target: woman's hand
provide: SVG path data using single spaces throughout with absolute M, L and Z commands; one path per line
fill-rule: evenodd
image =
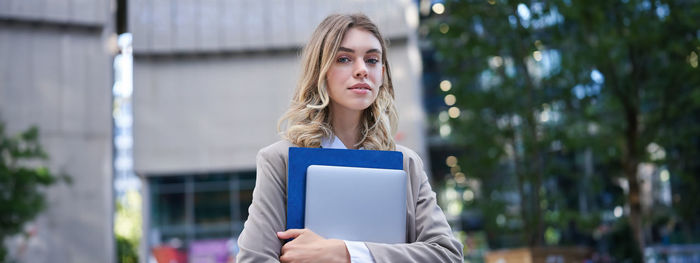
M 308 229 L 290 229 L 283 232 L 277 232 L 277 237 L 282 240 L 287 239 L 294 238 L 294 240 L 285 244 L 281 250 L 280 261 L 285 263 L 290 262 L 350 262 L 350 257 L 345 244 L 342 240 L 334 239 L 326 239 L 316 234 Z

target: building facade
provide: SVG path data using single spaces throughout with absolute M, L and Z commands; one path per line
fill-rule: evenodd
M 48 166 L 52 171 L 69 175 L 73 179 L 71 184 L 59 183 L 47 189 L 47 210 L 25 228 L 27 235 L 19 235 L 5 241 L 11 257 L 21 262 L 114 262 L 112 220 L 112 174 L 111 87 L 112 83 L 110 39 L 113 34 L 113 13 L 108 0 L 73 1 L 63 0 L 42 1 L 36 0 L 2 0 L 0 4 L 0 120 L 6 123 L 7 134 L 16 134 L 36 124 L 40 130 L 40 141 L 50 157 Z

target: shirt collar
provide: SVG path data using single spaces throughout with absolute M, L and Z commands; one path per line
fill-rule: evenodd
M 337 149 L 347 149 L 347 148 L 337 136 L 333 135 L 333 138 L 328 137 L 324 137 L 322 140 L 321 145 L 322 148 Z
M 328 137 L 324 137 L 322 140 L 321 144 L 321 148 L 336 149 L 347 149 L 347 148 L 343 143 L 337 136 L 333 135 L 333 138 Z M 364 147 L 360 147 L 359 150 L 364 150 Z

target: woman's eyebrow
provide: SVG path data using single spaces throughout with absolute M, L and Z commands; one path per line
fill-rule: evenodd
M 376 53 L 381 55 L 381 51 L 377 49 L 371 49 L 366 52 L 367 53 Z
M 338 48 L 338 51 L 342 51 L 351 53 L 355 53 L 356 52 L 352 49 L 344 47 L 343 48 L 342 46 Z M 376 53 L 381 54 L 381 51 L 373 48 L 367 51 L 366 54 L 369 53 Z

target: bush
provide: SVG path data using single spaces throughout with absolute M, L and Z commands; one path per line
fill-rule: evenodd
M 138 256 L 136 248 L 133 243 L 126 238 L 118 235 L 116 237 L 117 253 L 118 257 L 117 262 L 122 263 L 138 263 Z
M 55 175 L 44 165 L 49 159 L 48 154 L 44 151 L 39 142 L 39 131 L 37 127 L 32 127 L 14 136 L 6 136 L 4 123 L 0 122 L 0 242 L 4 242 L 5 238 L 20 233 L 25 223 L 32 220 L 42 211 L 46 208 L 46 201 L 43 189 L 61 180 L 69 182 L 69 177 L 65 175 Z M 4 245 L 0 245 L 0 262 L 6 262 L 7 251 Z

